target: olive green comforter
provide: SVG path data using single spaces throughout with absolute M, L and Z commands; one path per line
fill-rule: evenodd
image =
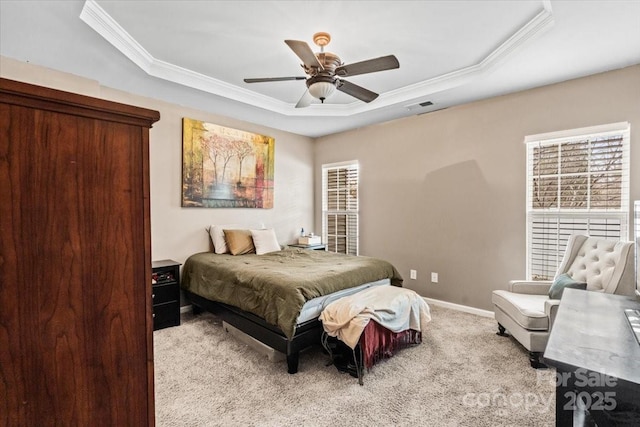
M 393 265 L 385 261 L 369 257 L 347 255 L 288 247 L 281 251 L 262 255 L 248 254 L 239 256 L 215 254 L 211 252 L 195 254 L 188 258 L 184 264 L 181 285 L 184 289 L 208 299 L 237 307 L 261 317 L 271 324 L 278 326 L 288 338 L 292 338 L 295 332 L 295 322 L 305 301 L 344 289 L 379 280 L 389 278 L 392 285 L 402 286 L 402 278 Z

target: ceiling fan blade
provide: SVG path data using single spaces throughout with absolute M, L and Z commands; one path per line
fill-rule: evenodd
M 285 40 L 285 42 L 294 52 L 302 61 L 305 66 L 311 68 L 317 68 L 323 70 L 324 68 L 317 58 L 314 53 L 306 42 L 302 41 L 292 40 Z
M 399 68 L 399 63 L 397 59 L 393 54 L 386 56 L 345 65 L 340 66 L 335 69 L 335 74 L 343 77 L 369 73 Z
M 337 88 L 338 90 L 361 100 L 368 103 L 376 99 L 379 95 L 376 93 L 355 84 L 349 82 L 345 80 L 338 80 Z
M 304 108 L 309 106 L 314 99 L 314 97 L 310 94 L 308 90 L 307 89 L 296 105 L 295 108 Z
M 281 81 L 300 80 L 306 80 L 306 77 L 273 77 L 269 78 L 245 78 L 244 81 L 246 83 L 250 83 L 271 82 Z

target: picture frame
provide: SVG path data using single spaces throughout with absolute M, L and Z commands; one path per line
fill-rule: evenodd
M 274 198 L 274 161 L 275 141 L 273 137 L 267 136 L 187 118 L 183 118 L 183 150 L 182 207 L 229 208 L 273 208 Z

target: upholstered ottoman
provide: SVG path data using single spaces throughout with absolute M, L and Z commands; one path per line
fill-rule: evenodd
M 332 337 L 342 342 L 352 353 L 352 358 L 360 384 L 363 384 L 363 368 L 369 369 L 379 360 L 392 356 L 398 349 L 421 342 L 422 332 L 431 319 L 429 308 L 425 300 L 414 291 L 394 286 L 378 286 L 338 299 L 327 306 L 320 315 L 324 330 L 323 345 L 335 360 L 335 346 L 329 345 Z

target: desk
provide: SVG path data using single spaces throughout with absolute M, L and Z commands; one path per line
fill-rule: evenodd
M 640 426 L 640 346 L 633 334 L 624 312 L 624 308 L 640 308 L 640 303 L 634 298 L 573 289 L 565 289 L 543 358 L 547 364 L 556 368 L 556 426 Z

